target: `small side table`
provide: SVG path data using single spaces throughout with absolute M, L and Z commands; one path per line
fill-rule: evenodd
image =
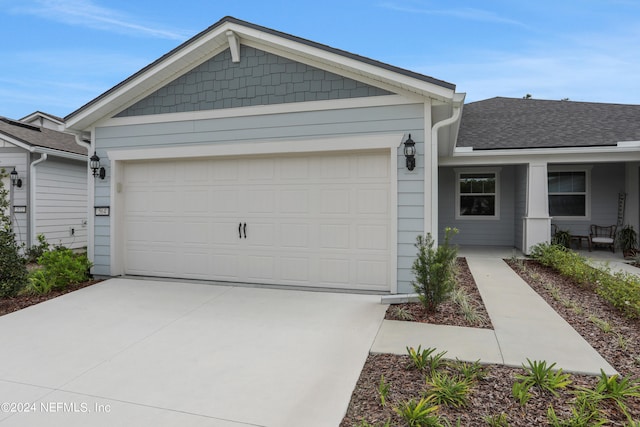
M 589 252 L 590 250 L 591 252 L 591 241 L 589 236 L 587 235 L 571 235 L 571 243 L 576 243 L 578 248 L 578 249 L 582 249 L 582 241 L 585 240 L 587 244 Z

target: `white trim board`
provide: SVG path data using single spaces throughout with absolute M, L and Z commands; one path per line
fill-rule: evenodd
M 193 158 L 229 156 L 263 155 L 267 154 L 304 153 L 337 151 L 368 150 L 387 148 L 397 148 L 403 141 L 404 133 L 363 135 L 333 138 L 325 138 L 298 140 L 288 140 L 242 143 L 237 142 L 230 144 L 198 145 L 134 149 L 107 150 L 108 157 L 112 161 L 141 160 L 152 159 Z

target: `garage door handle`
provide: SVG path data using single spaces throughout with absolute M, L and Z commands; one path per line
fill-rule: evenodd
M 242 238 L 242 234 L 241 230 L 242 226 L 242 224 L 240 221 L 238 230 L 239 234 L 239 238 L 241 239 Z
M 247 225 L 245 221 L 244 225 L 243 230 L 244 228 L 244 237 L 246 240 L 246 231 Z

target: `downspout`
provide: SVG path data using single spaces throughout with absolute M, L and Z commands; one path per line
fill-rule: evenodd
M 431 171 L 431 191 L 432 197 L 436 198 L 434 202 L 431 203 L 432 212 L 431 213 L 431 229 L 434 242 L 437 248 L 439 233 L 438 226 L 439 222 L 438 215 L 438 205 L 437 201 L 438 195 L 438 141 L 438 132 L 442 127 L 450 125 L 454 123 L 459 119 L 462 109 L 461 102 L 453 105 L 453 109 L 452 116 L 446 119 L 440 121 L 433 125 L 431 137 L 431 154 L 432 158 Z
M 37 165 L 46 161 L 49 155 L 45 153 L 41 153 L 40 159 L 31 162 L 30 167 L 30 176 L 29 183 L 30 187 L 29 190 L 30 194 L 29 209 L 29 219 L 30 229 L 31 229 L 29 234 L 30 238 L 29 246 L 32 246 L 36 244 L 37 237 L 36 232 L 37 229 L 36 224 L 36 187 L 36 167 Z

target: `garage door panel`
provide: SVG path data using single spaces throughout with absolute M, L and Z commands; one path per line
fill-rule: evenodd
M 340 285 L 340 284 L 345 285 L 353 282 L 350 276 L 350 261 L 340 258 L 321 258 L 319 261 L 320 282 L 323 284 Z
M 389 290 L 390 273 L 390 172 L 388 151 L 362 153 L 250 157 L 154 162 L 133 162 L 124 164 L 123 201 L 124 224 L 125 272 L 130 274 L 286 285 Z M 173 182 L 155 180 L 156 176 L 168 167 L 172 170 L 176 178 Z M 242 226 L 246 223 L 246 239 Z
M 283 190 L 279 192 L 279 212 L 282 214 L 304 214 L 309 213 L 310 209 L 309 198 L 309 191 L 305 189 L 296 189 L 294 190 Z
M 363 250 L 373 250 L 382 251 L 386 253 L 389 249 L 389 227 L 385 224 L 380 225 L 359 225 L 356 227 L 357 231 L 357 248 Z
M 308 248 L 310 241 L 310 226 L 307 224 L 281 222 L 279 235 L 281 248 Z
M 259 246 L 272 248 L 276 245 L 276 241 L 275 237 L 277 232 L 277 224 L 270 222 L 264 223 L 251 221 L 246 228 L 246 235 L 249 237 L 245 237 L 246 245 L 250 248 L 254 246 Z M 245 230 L 243 222 L 243 237 Z
M 182 212 L 186 215 L 206 215 L 210 209 L 208 201 L 209 197 L 209 191 L 205 188 L 200 189 L 193 189 L 187 190 L 182 193 L 183 200 L 182 207 Z
M 310 260 L 306 257 L 283 257 L 280 259 L 281 273 L 280 278 L 282 281 L 302 283 L 300 282 L 308 283 L 310 280 L 310 275 L 311 271 Z
M 388 201 L 389 199 L 389 193 L 387 188 L 368 188 L 368 189 L 357 190 L 357 210 L 358 214 L 371 215 L 373 214 L 388 215 L 389 205 Z
M 234 220 L 226 220 L 218 222 L 213 217 L 211 226 L 212 232 L 209 237 L 210 244 L 214 246 L 221 245 L 224 249 L 228 249 L 229 246 L 236 247 L 241 244 L 239 228 L 241 222 Z
M 327 214 L 348 214 L 350 209 L 350 191 L 342 189 L 322 189 L 320 192 L 320 213 Z
M 385 287 L 388 282 L 388 274 L 389 268 L 387 262 L 382 260 L 376 261 L 357 261 L 357 283 L 364 285 L 370 285 L 378 287 Z
M 198 245 L 207 246 L 209 245 L 210 225 L 208 222 L 200 221 L 192 221 L 185 219 L 181 227 L 182 242 L 187 246 Z
M 150 193 L 150 207 L 152 212 L 164 214 L 171 214 L 175 215 L 178 214 L 177 209 L 179 205 L 179 198 L 180 192 L 176 191 L 155 191 Z
M 350 246 L 350 229 L 349 225 L 343 224 L 320 224 L 320 242 L 319 247 L 322 249 L 348 249 Z
M 275 257 L 271 256 L 257 256 L 251 255 L 247 257 L 247 263 L 242 267 L 247 269 L 247 276 L 249 281 L 253 281 L 270 282 L 275 281 Z
M 213 213 L 236 213 L 239 209 L 239 195 L 237 190 L 233 189 L 220 189 L 218 190 L 211 190 L 210 194 L 204 196 L 206 201 L 208 200 L 209 210 Z
M 211 266 L 210 273 L 210 278 L 216 278 L 214 279 L 234 281 L 238 280 L 241 276 L 239 269 L 240 262 L 238 253 L 217 253 L 212 255 L 209 261 L 209 265 Z

